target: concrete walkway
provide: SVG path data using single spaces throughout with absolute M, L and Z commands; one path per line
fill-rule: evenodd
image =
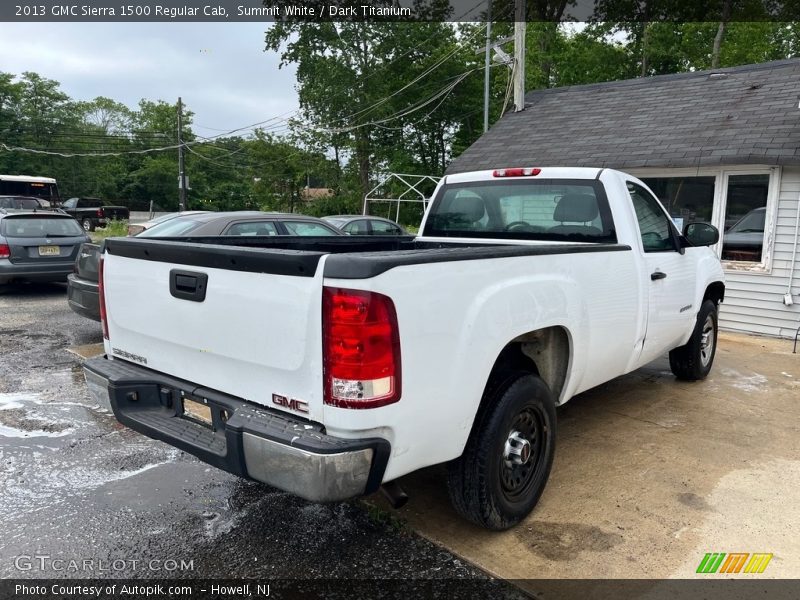
M 506 579 L 557 578 L 692 578 L 706 552 L 774 553 L 774 557 L 760 577 L 800 578 L 800 367 L 800 354 L 791 354 L 791 341 L 722 333 L 713 372 L 705 382 L 681 383 L 671 375 L 666 358 L 572 399 L 559 412 L 558 450 L 550 481 L 538 506 L 523 524 L 505 533 L 490 533 L 463 522 L 449 506 L 441 466 L 425 470 L 400 480 L 412 499 L 400 513 L 416 531 L 493 574 Z

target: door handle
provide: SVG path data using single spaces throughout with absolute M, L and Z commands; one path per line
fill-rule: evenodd
M 664 279 L 667 277 L 667 274 L 663 272 L 659 271 L 654 271 L 650 276 L 652 281 L 654 281 Z
M 203 273 L 173 269 L 170 272 L 169 282 L 171 295 L 176 298 L 181 299 L 198 302 L 203 302 L 205 298 L 206 294 L 208 275 Z

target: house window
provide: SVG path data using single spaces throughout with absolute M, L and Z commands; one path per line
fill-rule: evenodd
M 713 215 L 715 184 L 715 176 L 692 176 L 687 177 L 670 177 L 644 178 L 643 180 L 659 199 L 673 219 L 679 230 L 683 230 L 685 224 L 700 221 L 711 224 Z
M 776 204 L 778 181 L 778 170 L 732 168 L 728 169 L 704 169 L 672 173 L 648 171 L 639 175 L 642 180 L 658 197 L 680 230 L 687 224 L 694 221 L 709 223 L 719 228 L 721 239 L 715 248 L 727 271 L 745 268 L 751 271 L 768 271 L 770 267 L 770 254 L 768 246 L 770 215 Z
M 725 230 L 723 235 L 722 260 L 762 262 L 769 181 L 769 175 L 729 175 L 727 183 L 727 200 L 725 208 Z

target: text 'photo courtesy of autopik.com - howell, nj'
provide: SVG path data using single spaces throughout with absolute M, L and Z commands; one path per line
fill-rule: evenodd
M 69 600 L 145 598 L 163 600 L 450 598 L 789 600 L 800 595 L 800 420 L 800 4 L 787 0 L 641 0 L 80 0 L 0 3 L 0 599 Z

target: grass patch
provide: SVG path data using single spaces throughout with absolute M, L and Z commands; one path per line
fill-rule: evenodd
M 127 236 L 128 220 L 113 220 L 106 225 L 106 227 L 97 229 L 93 232 L 88 232 L 93 242 L 98 242 L 109 237 L 123 237 Z
M 394 511 L 385 509 L 377 505 L 370 500 L 362 499 L 361 502 L 366 509 L 367 515 L 371 521 L 379 525 L 387 528 L 397 533 L 407 533 L 409 529 L 407 523 L 403 518 L 398 516 Z

